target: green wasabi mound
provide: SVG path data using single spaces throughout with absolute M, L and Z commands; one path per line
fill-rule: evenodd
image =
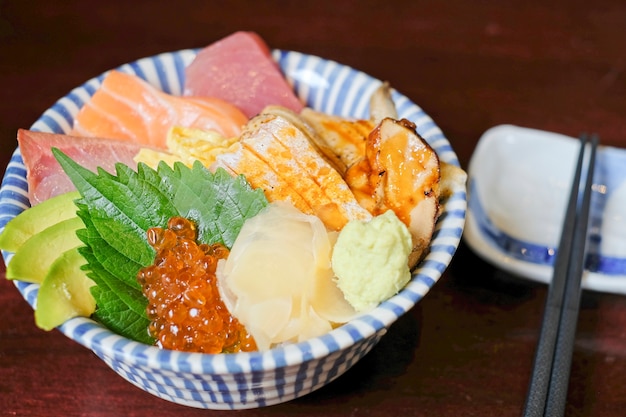
M 381 302 L 398 293 L 412 278 L 408 264 L 408 257 L 412 249 L 412 240 L 409 230 L 398 218 L 393 211 L 389 210 L 367 222 L 354 220 L 350 222 L 343 228 L 338 237 L 332 253 L 332 267 L 336 277 L 337 285 L 343 293 L 347 301 L 359 312 L 367 311 L 375 307 Z

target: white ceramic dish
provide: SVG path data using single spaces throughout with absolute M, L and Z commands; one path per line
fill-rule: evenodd
M 525 278 L 548 283 L 552 273 L 552 265 L 562 226 L 564 211 L 572 180 L 579 146 L 576 139 L 559 134 L 509 125 L 501 125 L 488 130 L 481 138 L 470 161 L 468 172 L 469 180 L 468 215 L 464 239 L 475 252 L 498 267 Z M 626 294 L 626 150 L 602 146 L 598 150 L 594 180 L 588 245 L 589 251 L 583 283 L 585 289 Z
M 466 201 L 465 187 L 461 187 L 451 196 L 437 225 L 430 253 L 414 272 L 412 280 L 402 291 L 372 311 L 320 337 L 264 352 L 212 355 L 169 351 L 131 341 L 113 333 L 91 319 L 77 317 L 58 327 L 66 336 L 90 349 L 122 377 L 144 390 L 162 399 L 193 407 L 215 409 L 237 409 L 261 407 L 284 402 L 304 395 L 327 384 L 340 376 L 373 348 L 393 322 L 415 305 L 437 281 L 448 265 L 460 241 L 465 221 Z M 345 116 L 368 117 L 369 96 L 381 82 L 363 73 L 337 63 L 301 53 L 275 50 L 273 56 L 301 98 L 314 109 Z M 138 75 L 166 92 L 180 94 L 184 80 L 184 69 L 195 56 L 197 50 L 184 50 L 146 58 L 121 66 L 120 70 Z M 46 111 L 30 129 L 64 134 L 70 129 L 74 116 L 101 83 L 103 74 L 76 88 Z M 0 190 L 0 230 L 13 217 L 28 207 L 26 173 L 18 148 L 8 165 Z M 458 160 L 449 143 L 435 123 L 417 105 L 395 90 L 393 94 L 400 116 L 415 122 L 418 130 L 437 152 L 442 160 L 458 165 Z M 38 285 L 16 282 L 17 288 L 31 305 L 35 304 Z M 10 260 L 11 253 L 2 253 L 6 261 Z

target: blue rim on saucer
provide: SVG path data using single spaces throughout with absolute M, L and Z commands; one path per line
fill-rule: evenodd
M 524 278 L 545 282 L 550 279 L 557 248 L 564 207 L 563 202 L 573 175 L 574 160 L 573 155 L 578 142 L 573 138 L 555 133 L 508 125 L 500 125 L 487 130 L 481 138 L 471 159 L 468 174 L 468 217 L 464 239 L 479 255 L 498 266 Z M 598 151 L 593 183 L 591 215 L 583 288 L 609 292 L 626 293 L 626 217 L 621 214 L 626 200 L 626 150 L 601 145 Z M 527 212 L 511 210 L 517 204 Z M 501 191 L 508 186 L 509 191 Z

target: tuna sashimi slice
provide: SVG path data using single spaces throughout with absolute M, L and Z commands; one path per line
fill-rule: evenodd
M 236 105 L 249 117 L 259 114 L 263 108 L 269 105 L 280 105 L 297 112 L 303 108 L 303 103 L 298 99 L 277 65 L 271 56 L 268 46 L 260 36 L 253 32 L 238 31 L 202 49 L 186 69 L 184 95 L 218 97 Z
M 91 98 L 76 115 L 71 135 L 111 138 L 141 143 L 155 147 L 165 148 L 167 133 L 172 126 L 181 126 L 215 131 L 228 138 L 238 136 L 248 118 L 236 106 L 221 99 L 212 97 L 184 97 L 174 96 L 161 91 L 137 76 L 113 70 L 105 76 L 101 85 Z
M 54 157 L 51 150 L 54 147 L 59 149 L 83 167 L 95 171 L 98 166 L 109 172 L 114 173 L 114 166 L 117 161 L 132 167 L 137 167 L 133 159 L 142 146 L 135 143 L 117 140 L 97 138 L 79 137 L 19 129 L 17 138 L 23 160 L 27 170 L 27 179 L 30 203 L 33 206 L 56 195 L 75 190 L 74 186 Z

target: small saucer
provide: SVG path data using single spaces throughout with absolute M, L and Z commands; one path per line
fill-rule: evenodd
M 543 282 L 549 281 L 562 227 L 564 213 L 574 172 L 579 145 L 579 140 L 560 134 L 509 125 L 500 125 L 487 130 L 481 137 L 469 164 L 468 201 L 467 222 L 463 238 L 474 252 L 499 268 L 528 279 Z M 626 150 L 613 147 L 599 146 L 594 176 L 585 273 L 582 284 L 584 289 L 626 294 Z

